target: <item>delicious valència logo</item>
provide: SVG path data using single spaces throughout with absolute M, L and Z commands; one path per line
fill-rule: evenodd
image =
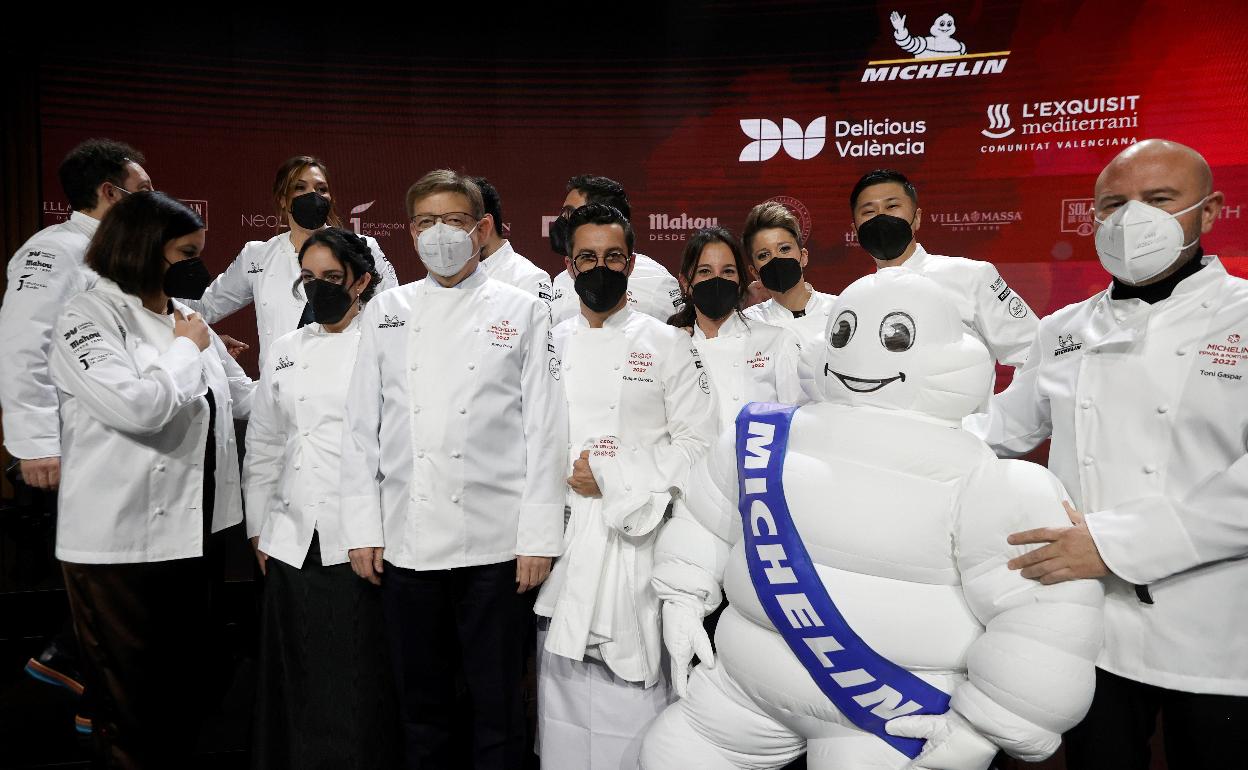
M 869 61 L 860 82 L 874 82 L 942 78 L 998 74 L 1004 71 L 1010 51 L 998 51 L 983 53 L 968 53 L 966 44 L 958 38 L 958 28 L 954 17 L 946 12 L 936 17 L 926 35 L 917 36 L 911 33 L 907 23 L 907 17 L 894 10 L 889 17 L 895 45 L 912 57 Z
M 760 162 L 769 160 L 777 154 L 782 146 L 789 156 L 797 160 L 810 160 L 822 151 L 826 141 L 826 116 L 820 116 L 811 121 L 804 129 L 797 121 L 791 118 L 782 118 L 782 125 L 777 125 L 773 120 L 760 118 L 743 119 L 739 121 L 742 132 L 752 140 L 742 150 L 739 156 L 739 162 Z

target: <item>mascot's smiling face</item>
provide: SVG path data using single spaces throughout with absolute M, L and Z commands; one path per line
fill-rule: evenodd
M 826 332 L 827 351 L 821 385 L 826 401 L 913 411 L 955 422 L 974 411 L 985 397 L 993 368 L 989 353 L 978 339 L 966 333 L 950 296 L 931 280 L 902 267 L 885 269 L 852 283 L 835 301 Z

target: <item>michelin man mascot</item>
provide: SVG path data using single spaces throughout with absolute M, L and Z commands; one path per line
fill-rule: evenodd
M 965 333 L 953 306 L 931 280 L 903 269 L 888 269 L 854 282 L 833 305 L 820 386 L 825 401 L 800 408 L 751 403 L 737 417 L 736 437 L 728 434 L 691 479 L 688 500 L 660 537 L 653 582 L 663 602 L 663 632 L 680 700 L 662 713 L 645 737 L 641 765 L 645 770 L 782 767 L 806 751 L 811 770 L 924 768 L 958 770 L 986 769 L 999 748 L 1027 762 L 1048 758 L 1089 707 L 1094 687 L 1094 660 L 1102 641 L 1100 583 L 1084 580 L 1044 586 L 1007 568 L 1007 561 L 1029 549 L 1007 545 L 1007 534 L 1037 527 L 1070 525 L 1063 510 L 1064 490 L 1046 468 L 1028 462 L 1001 460 L 959 424 L 979 404 L 992 361 L 982 343 Z M 717 627 L 714 657 L 701 620 L 720 603 L 721 584 L 730 602 Z M 702 660 L 685 683 L 693 653 Z

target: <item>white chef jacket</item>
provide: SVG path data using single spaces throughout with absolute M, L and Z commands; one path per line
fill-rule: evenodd
M 754 320 L 744 320 L 734 312 L 723 323 L 715 338 L 708 339 L 695 322 L 693 329 L 693 341 L 708 374 L 718 408 L 721 431 L 734 429 L 736 416 L 744 405 L 753 401 L 784 403 L 798 403 L 804 400 L 798 373 L 800 347 L 795 334 L 789 330 Z
M 664 323 L 684 306 L 683 294 L 678 281 L 662 264 L 643 254 L 636 252 L 634 268 L 628 282 L 628 304 L 631 309 L 652 317 Z M 556 326 L 563 321 L 580 315 L 580 301 L 574 287 L 574 279 L 565 268 L 554 279 L 554 299 L 551 304 L 552 321 Z
M 111 281 L 100 277 L 92 288 L 71 299 L 56 324 L 49 365 L 61 401 L 62 469 L 59 497 L 56 556 L 63 561 L 90 564 L 155 562 L 203 555 L 203 478 L 209 411 L 205 393 L 211 389 L 215 405 L 215 501 L 210 530 L 219 531 L 243 520 L 233 419 L 249 414 L 254 385 L 212 333 L 210 346 L 202 352 L 188 339 L 175 337 L 173 316 L 153 313 Z M 174 299 L 173 306 L 187 315 L 191 311 Z
M 990 262 L 932 254 L 917 243 L 913 255 L 898 267 L 915 271 L 933 280 L 953 297 L 963 323 L 970 333 L 982 341 L 996 361 L 1017 368 L 1025 363 L 1028 351 L 1035 337 L 1038 319 L 1021 296 L 1008 286 L 995 267 Z
M 504 240 L 501 246 L 487 258 L 481 260 L 480 264 L 482 269 L 489 278 L 514 286 L 534 295 L 549 305 L 553 297 L 552 283 L 550 276 L 525 257 L 514 250 L 509 240 Z
M 300 275 L 298 255 L 291 242 L 289 232 L 285 231 L 266 241 L 249 241 L 230 265 L 214 280 L 200 300 L 182 299 L 186 304 L 201 314 L 207 323 L 213 324 L 254 302 L 257 322 L 260 366 L 264 367 L 268 349 L 275 339 L 297 328 L 306 303 L 301 287 L 293 294 L 295 282 Z M 381 278 L 378 293 L 397 286 L 398 280 L 394 269 L 384 255 L 375 239 L 365 236 Z
M 84 263 L 85 252 L 99 224 L 99 220 L 75 210 L 67 221 L 44 228 L 22 245 L 8 264 L 6 291 L 0 309 L 0 407 L 3 412 L 4 445 L 14 457 L 34 459 L 61 455 L 57 392 L 48 372 L 49 347 L 55 322 L 69 300 L 92 284 L 97 276 Z
M 339 472 L 347 391 L 360 339 L 360 314 L 339 333 L 327 332 L 321 324 L 311 324 L 284 335 L 274 342 L 270 358 L 263 367 L 247 430 L 244 481 L 248 537 L 259 537 L 259 547 L 264 553 L 297 568 L 303 567 L 314 532 L 318 532 L 322 565 L 340 564 L 349 561 L 340 526 Z
M 804 399 L 817 401 L 820 397 L 816 385 L 816 376 L 821 374 L 822 356 L 826 346 L 827 327 L 832 306 L 837 296 L 816 291 L 810 284 L 805 283 L 810 295 L 802 317 L 794 317 L 794 313 L 772 298 L 747 308 L 743 312 L 746 318 L 789 329 L 796 335 L 802 351 L 799 361 L 799 376 Z
M 1106 579 L 1106 643 L 1097 665 L 1120 676 L 1165 688 L 1200 693 L 1248 695 L 1248 471 L 1248 347 L 1240 339 L 1248 333 L 1248 282 L 1229 276 L 1217 258 L 1209 256 L 1203 269 L 1179 283 L 1170 297 L 1151 305 L 1137 299 L 1111 300 L 1106 290 L 1044 318 L 1026 361 L 1007 390 L 992 399 L 989 414 L 970 417 L 967 424 L 1001 455 L 1020 455 L 1052 435 L 1049 464 L 1085 517 L 1102 557 L 1113 574 Z M 1147 585 L 1154 604 L 1144 604 L 1132 584 Z
M 570 476 L 572 461 L 592 445 L 591 468 L 603 497 L 588 499 L 568 490 L 571 512 L 563 552 L 537 598 L 535 612 L 552 618 L 546 638 L 547 651 L 580 661 L 587 654 L 603 660 L 619 678 L 652 686 L 658 679 L 660 661 L 659 600 L 649 584 L 654 542 L 669 503 L 681 489 L 693 464 L 705 454 L 717 430 L 717 413 L 709 380 L 687 333 L 625 306 L 593 330 L 581 313 L 555 327 L 554 346 L 568 400 L 570 441 L 565 466 Z
M 567 435 L 566 410 L 550 343 L 549 313 L 545 304 L 532 295 L 476 272 L 449 289 L 428 277 L 374 297 L 363 310 L 357 361 L 348 392 L 342 459 L 342 533 L 347 548 L 385 546 L 385 560 L 401 568 L 420 570 L 447 569 L 505 562 L 518 556 L 556 556 L 562 540 Z

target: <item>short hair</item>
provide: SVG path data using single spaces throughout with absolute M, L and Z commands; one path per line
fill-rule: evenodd
M 749 213 L 743 228 L 742 243 L 747 253 L 752 253 L 752 240 L 761 231 L 766 229 L 779 228 L 788 231 L 794 238 L 799 248 L 803 246 L 800 224 L 797 218 L 788 208 L 778 201 L 766 201 L 753 207 Z
M 748 292 L 750 265 L 743 252 L 741 245 L 728 229 L 720 226 L 711 226 L 696 231 L 687 241 L 682 257 L 679 274 L 689 288 L 683 308 L 668 318 L 667 324 L 680 327 L 691 327 L 696 320 L 696 311 L 691 299 L 693 282 L 701 255 L 707 246 L 713 243 L 722 243 L 731 251 L 738 274 L 739 284 L 735 309 L 739 313 L 740 306 Z
M 414 207 L 415 202 L 436 193 L 443 192 L 456 193 L 462 195 L 468 199 L 471 211 L 467 212 L 477 219 L 481 219 L 485 213 L 483 197 L 480 189 L 471 178 L 449 169 L 437 169 L 427 173 L 408 188 L 405 200 L 407 214 L 409 218 L 415 214 Z
M 121 188 L 128 173 L 127 164 L 131 162 L 141 165 L 147 161 L 142 153 L 126 143 L 104 138 L 93 138 L 82 142 L 70 151 L 62 161 L 58 170 L 60 183 L 72 209 L 80 211 L 94 209 L 98 204 L 98 187 L 107 181 Z
M 273 199 L 277 212 L 281 216 L 287 214 L 287 203 L 299 178 L 307 168 L 317 168 L 325 178 L 327 185 L 331 184 L 329 169 L 322 160 L 310 155 L 298 155 L 288 159 L 277 169 L 272 190 Z M 337 213 L 331 196 L 331 206 L 327 221 L 331 226 L 341 226 L 341 220 Z
M 576 230 L 580 227 L 586 225 L 619 225 L 623 229 L 628 252 L 632 256 L 634 245 L 634 232 L 630 222 L 621 211 L 610 205 L 599 203 L 589 203 L 574 210 L 569 218 L 568 227 L 568 244 L 570 252 L 574 251 L 573 246 Z M 569 254 L 569 258 L 575 258 L 575 254 Z
M 337 227 L 328 227 L 311 234 L 298 252 L 298 261 L 301 266 L 306 250 L 315 245 L 325 246 L 344 268 L 350 268 L 356 281 L 365 274 L 371 275 L 372 279 L 360 296 L 361 303 L 366 303 L 378 290 L 381 278 L 375 264 L 375 258 L 366 240 L 352 231 Z M 303 283 L 300 276 L 291 291 L 298 297 L 297 288 Z
M 203 229 L 205 225 L 197 214 L 179 201 L 161 192 L 141 191 L 127 196 L 109 209 L 90 243 L 85 258 L 86 264 L 101 276 L 113 281 L 126 293 L 137 296 L 149 295 L 162 290 L 166 262 L 164 250 L 168 242 Z
M 500 238 L 503 237 L 503 214 L 501 204 L 501 198 L 496 188 L 484 177 L 474 177 L 472 180 L 480 190 L 482 196 L 484 212 L 492 217 L 494 225 L 494 230 Z
M 624 188 L 621 184 L 607 177 L 590 175 L 580 175 L 570 178 L 564 193 L 574 190 L 581 192 L 586 198 L 586 203 L 606 204 L 618 210 L 626 220 L 631 220 L 631 207 Z
M 896 183 L 900 185 L 907 196 L 917 207 L 917 190 L 907 177 L 900 172 L 890 169 L 875 169 L 860 178 L 851 191 L 849 199 L 851 212 L 856 210 L 858 199 L 862 192 L 868 187 L 879 184 L 888 183 Z

